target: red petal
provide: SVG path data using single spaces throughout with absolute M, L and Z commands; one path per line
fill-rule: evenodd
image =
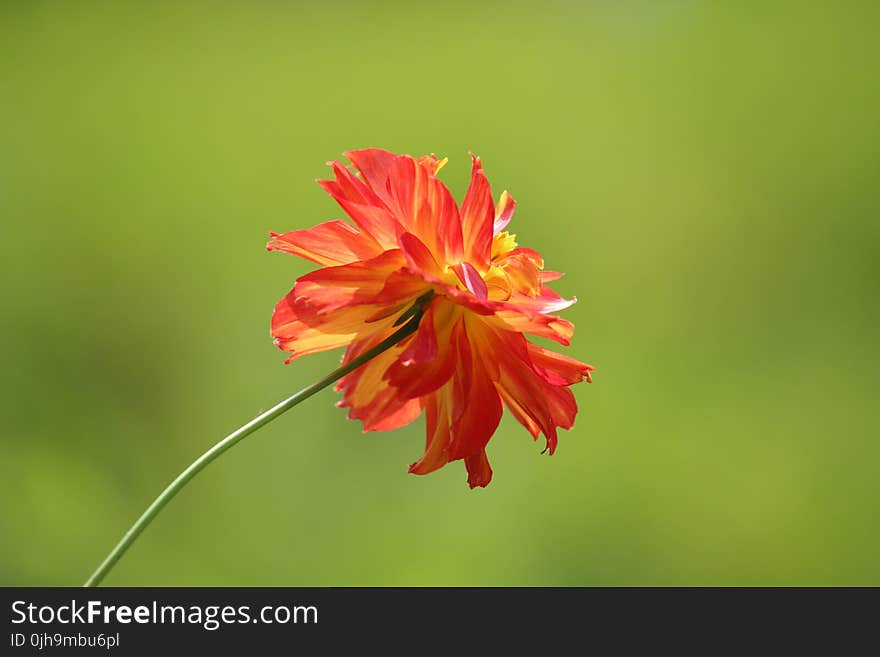
M 465 458 L 465 463 L 468 474 L 468 484 L 471 489 L 478 487 L 486 487 L 490 482 L 492 478 L 492 471 L 485 450 L 479 452 Z
M 401 299 L 408 300 L 417 298 L 429 290 L 430 286 L 423 277 L 413 273 L 404 267 L 391 273 L 386 280 L 383 288 L 372 302 L 380 305 L 399 303 Z
M 458 337 L 458 361 L 453 383 L 452 441 L 450 445 L 450 459 L 454 460 L 472 455 L 484 449 L 499 424 L 503 410 L 499 395 L 484 363 L 498 355 L 475 353 L 469 338 L 471 332 L 478 333 L 481 329 L 482 321 L 477 319 L 467 322 L 467 331 L 462 331 Z
M 420 275 L 428 281 L 433 282 L 441 282 L 442 270 L 438 262 L 424 243 L 416 236 L 410 233 L 403 233 L 399 239 L 400 249 L 405 257 L 407 266 L 415 273 Z
M 408 348 L 403 352 L 398 360 L 401 366 L 408 367 L 415 365 L 425 365 L 436 359 L 438 351 L 437 337 L 435 323 L 435 305 L 432 305 L 421 319 L 418 330 Z
M 442 270 L 437 261 L 418 237 L 409 233 L 405 233 L 400 236 L 400 248 L 406 260 L 407 266 L 412 272 L 420 276 L 427 282 L 433 285 L 437 291 L 456 303 L 464 306 L 478 314 L 485 315 L 490 315 L 503 306 L 478 297 L 470 292 L 458 289 L 442 280 Z
M 500 307 L 498 303 L 484 299 L 478 297 L 469 291 L 465 290 L 461 290 L 448 284 L 442 282 L 434 285 L 439 292 L 455 303 L 463 306 L 477 314 L 482 315 L 493 315 Z
M 488 300 L 488 290 L 485 282 L 475 268 L 467 262 L 451 267 L 462 283 L 479 299 L 484 300 Z
M 322 265 L 338 265 L 371 258 L 379 254 L 381 250 L 371 238 L 365 236 L 355 227 L 343 221 L 336 220 L 323 223 L 308 229 L 287 232 L 283 234 L 270 233 L 271 238 L 267 246 L 267 251 L 278 250 L 302 257 Z
M 370 236 L 383 248 L 387 249 L 396 247 L 396 236 L 399 231 L 396 220 L 380 197 L 369 187 L 338 162 L 331 162 L 336 180 L 318 180 L 318 182 L 340 205 L 365 234 Z
M 552 455 L 557 444 L 557 427 L 570 428 L 573 424 L 577 410 L 577 406 L 573 395 L 566 385 L 553 385 L 537 373 L 530 360 L 528 344 L 523 336 L 515 333 L 495 331 L 495 337 L 501 349 L 503 344 L 507 356 L 499 361 L 500 377 L 498 384 L 498 391 L 513 414 L 535 438 L 539 430 L 546 436 L 547 448 Z
M 491 189 L 479 158 L 472 155 L 473 160 L 471 181 L 460 210 L 463 240 L 464 244 L 464 259 L 474 264 L 479 270 L 484 271 L 488 268 L 491 254 L 495 208 L 491 193 Z
M 391 198 L 388 185 L 391 167 L 398 156 L 386 150 L 377 148 L 347 151 L 344 154 L 360 172 L 365 182 L 378 197 L 390 208 Z
M 399 360 L 389 367 L 385 377 L 402 397 L 408 398 L 422 396 L 432 393 L 447 382 L 452 375 L 456 364 L 456 350 L 455 346 L 460 328 L 458 307 L 441 299 L 435 299 L 423 318 L 415 338 Z

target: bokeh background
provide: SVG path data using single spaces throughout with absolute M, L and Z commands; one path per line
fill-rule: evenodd
M 508 188 L 519 202 L 512 230 L 566 276 L 557 287 L 580 302 L 565 314 L 578 326 L 570 354 L 597 365 L 596 383 L 575 388 L 582 412 L 552 459 L 508 415 L 489 448 L 496 478 L 487 490 L 468 491 L 461 463 L 420 479 L 405 472 L 423 447 L 423 421 L 393 433 L 362 434 L 326 391 L 243 443 L 207 470 L 167 508 L 105 581 L 114 585 L 403 585 L 880 584 L 880 447 L 877 440 L 880 109 L 876 3 L 667 2 L 417 3 L 300 2 L 210 3 L 3 3 L 0 13 L 0 188 L 3 375 L 0 384 L 0 585 L 79 585 L 161 487 L 211 442 L 337 365 L 338 351 L 284 365 L 267 332 L 272 306 L 310 265 L 264 249 L 267 233 L 307 227 L 343 214 L 314 182 L 345 149 L 370 146 L 451 158 L 442 175 L 460 199 L 469 174 L 468 149 L 482 155 L 496 194 Z

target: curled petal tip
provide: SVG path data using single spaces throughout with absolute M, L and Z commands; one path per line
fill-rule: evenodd
M 546 453 L 551 456 L 555 453 L 556 449 L 556 445 L 555 441 L 552 441 L 548 439 L 545 448 L 541 452 L 542 455 Z

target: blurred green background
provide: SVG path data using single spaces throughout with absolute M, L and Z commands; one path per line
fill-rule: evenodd
M 605 2 L 586 3 L 4 3 L 0 12 L 0 204 L 3 282 L 0 460 L 0 585 L 78 585 L 161 488 L 211 442 L 336 365 L 338 351 L 285 365 L 267 333 L 272 306 L 310 264 L 264 250 L 267 233 L 307 227 L 343 214 L 313 182 L 343 150 L 369 146 L 451 158 L 441 175 L 460 199 L 469 175 L 468 149 L 481 154 L 496 194 L 506 187 L 519 201 L 512 231 L 566 276 L 556 287 L 580 302 L 564 314 L 578 326 L 570 354 L 598 366 L 595 383 L 574 388 L 582 412 L 552 459 L 507 415 L 489 448 L 496 479 L 487 490 L 468 491 L 461 463 L 420 479 L 405 472 L 423 447 L 423 420 L 401 431 L 362 435 L 326 391 L 242 444 L 206 471 L 166 509 L 106 580 L 111 585 L 451 585 L 880 584 L 880 478 L 877 411 L 878 174 L 880 163 L 877 3 Z

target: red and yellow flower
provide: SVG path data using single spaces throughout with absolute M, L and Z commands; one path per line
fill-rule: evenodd
M 557 428 L 571 429 L 578 409 L 569 385 L 590 379 L 591 366 L 527 341 L 526 333 L 569 345 L 574 325 L 553 314 L 573 304 L 546 285 L 562 275 L 545 269 L 539 253 L 519 246 L 505 229 L 513 216 L 515 200 L 505 191 L 495 203 L 479 157 L 473 157 L 470 186 L 460 207 L 436 174 L 446 162 L 433 156 L 415 158 L 378 149 L 347 151 L 353 170 L 332 161 L 334 179 L 318 181 L 355 223 L 333 220 L 306 230 L 272 234 L 267 248 L 298 255 L 323 267 L 297 279 L 293 290 L 276 305 L 270 329 L 278 347 L 291 353 L 286 362 L 310 353 L 346 347 L 343 363 L 351 361 L 392 334 L 401 315 L 420 304 L 423 314 L 417 332 L 341 379 L 336 386 L 350 417 L 362 421 L 364 431 L 395 429 L 413 421 L 425 410 L 427 434 L 425 453 L 408 468 L 411 473 L 427 474 L 454 460 L 464 459 L 470 487 L 486 486 L 493 476 L 485 451 L 506 406 L 535 438 L 542 432 L 550 455 L 557 446 Z

